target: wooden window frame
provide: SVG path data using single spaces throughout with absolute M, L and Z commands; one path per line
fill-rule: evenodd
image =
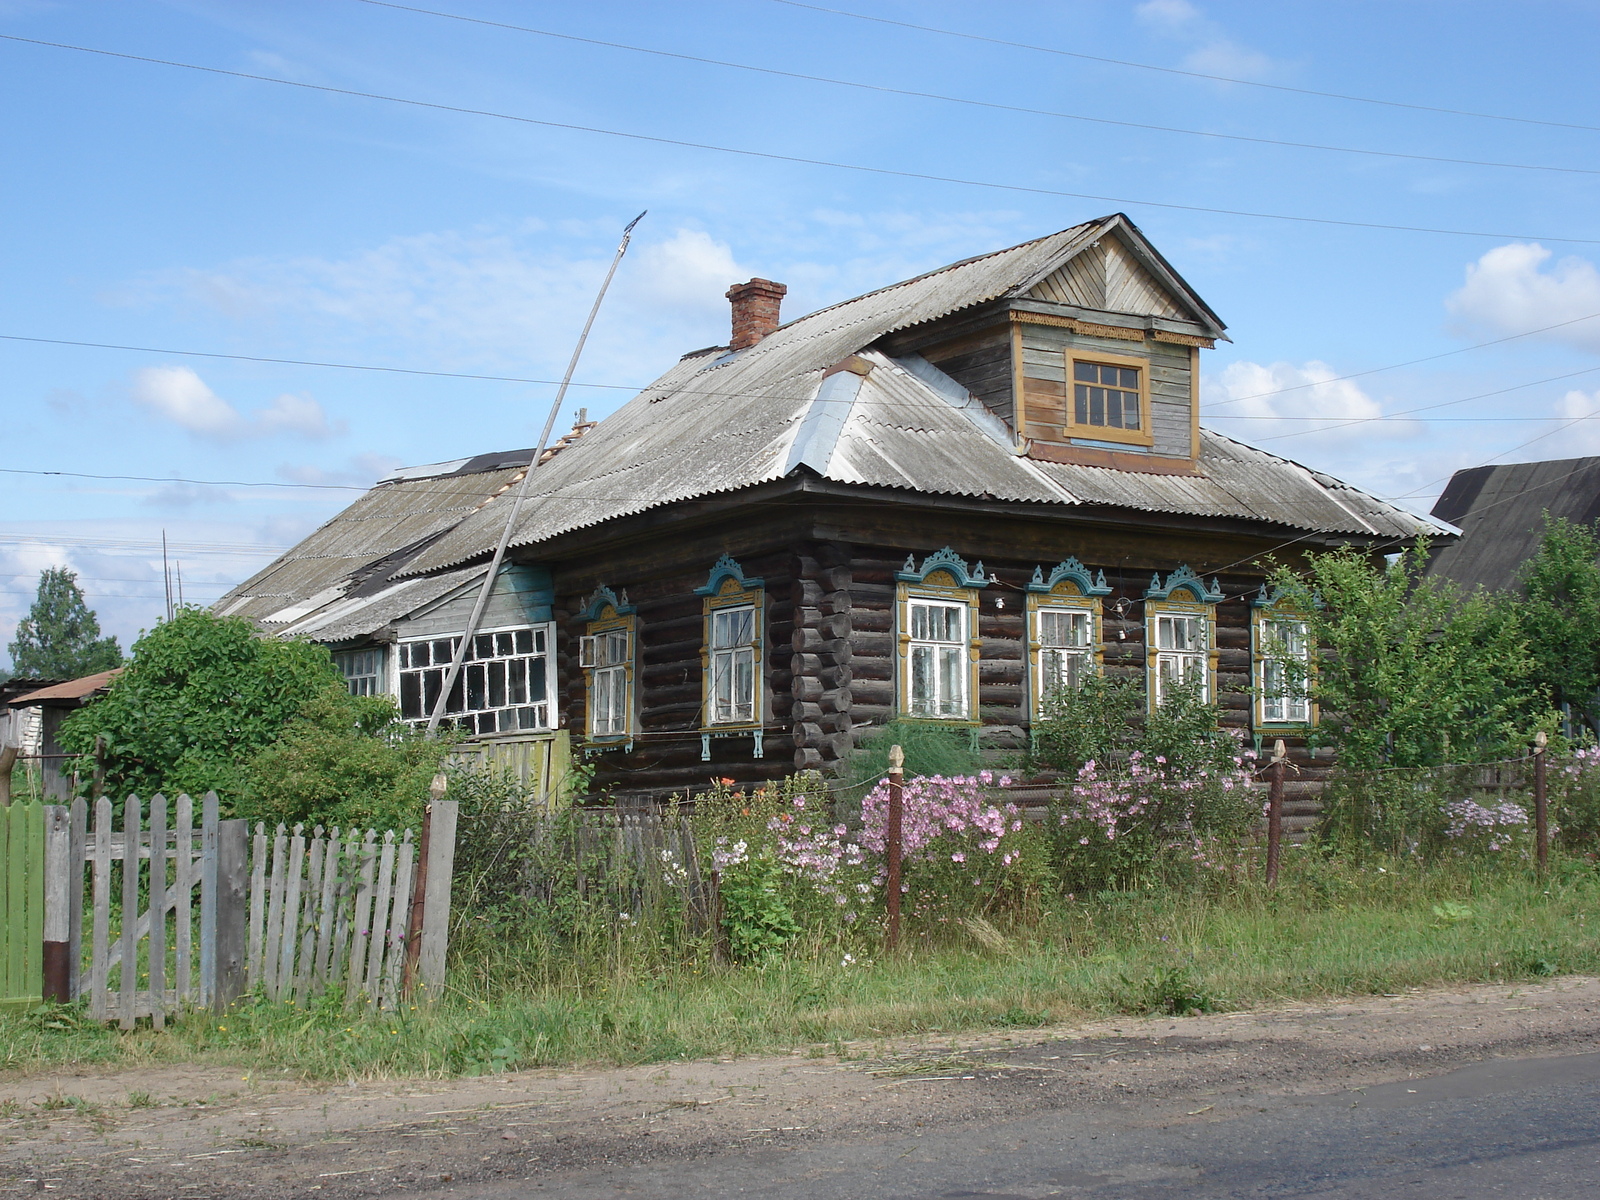
M 919 570 L 910 556 L 896 578 L 897 711 L 902 719 L 940 725 L 976 726 L 980 724 L 978 699 L 981 640 L 979 632 L 979 602 L 982 588 L 988 585 L 981 561 L 972 569 L 948 547 L 927 557 Z M 915 714 L 912 705 L 912 648 L 917 644 L 912 635 L 911 606 L 919 601 L 954 606 L 962 609 L 966 655 L 962 711 L 955 715 Z
M 725 555 L 713 568 L 707 584 L 695 590 L 703 599 L 701 728 L 703 732 L 728 733 L 764 730 L 768 689 L 765 678 L 766 597 L 763 579 L 746 577 L 736 561 Z M 716 720 L 713 637 L 715 614 L 744 606 L 752 609 L 752 639 L 749 645 L 752 663 L 752 704 L 750 719 Z
M 1164 584 L 1157 574 L 1145 594 L 1145 631 L 1148 711 L 1154 712 L 1161 703 L 1161 660 L 1164 654 L 1178 653 L 1190 657 L 1199 657 L 1203 665 L 1202 690 L 1205 702 L 1216 703 L 1219 652 L 1216 634 L 1216 606 L 1224 597 L 1215 580 L 1208 586 L 1185 565 L 1170 574 Z M 1161 651 L 1159 644 L 1159 622 L 1162 617 L 1186 617 L 1201 619 L 1205 646 L 1198 652 Z
M 387 684 L 390 675 L 388 659 L 388 648 L 384 646 L 370 646 L 359 650 L 337 651 L 333 656 L 349 691 L 352 696 L 380 696 L 390 694 Z M 375 665 L 375 670 L 352 670 L 358 665 Z M 361 687 L 362 682 L 371 680 L 370 686 Z M 360 660 L 370 660 L 369 664 Z
M 1150 374 L 1153 361 L 1147 356 L 1131 356 L 1070 347 L 1065 352 L 1064 424 L 1062 428 L 1065 438 L 1132 445 L 1147 448 L 1154 446 L 1151 416 Z M 1136 369 L 1140 372 L 1139 405 L 1141 428 L 1134 430 L 1078 423 L 1076 419 L 1076 365 L 1080 363 Z
M 1252 715 L 1257 730 L 1276 734 L 1308 731 L 1316 727 L 1321 717 L 1312 686 L 1316 664 L 1315 648 L 1310 641 L 1310 619 L 1306 613 L 1290 605 L 1281 603 L 1276 595 L 1269 597 L 1264 588 L 1252 606 Z M 1269 653 L 1267 630 L 1269 625 L 1279 621 L 1295 622 L 1302 627 L 1304 641 L 1303 662 L 1305 673 L 1303 692 L 1304 716 L 1269 718 L 1266 711 L 1269 699 L 1266 672 L 1268 663 L 1277 657 Z
M 550 732 L 558 726 L 558 713 L 554 646 L 555 630 L 553 622 L 536 622 L 530 624 L 498 627 L 479 630 L 473 640 L 528 632 L 531 649 L 527 654 L 515 650 L 509 655 L 495 654 L 482 659 L 473 654 L 464 661 L 455 686 L 461 690 L 463 707 L 453 710 L 447 707 L 444 717 L 452 727 L 463 728 L 463 718 L 474 716 L 473 728 L 465 731 L 474 736 L 488 736 L 498 733 L 525 733 Z M 476 664 L 483 662 L 542 659 L 544 666 L 544 695 L 543 700 L 468 709 L 465 703 L 471 684 L 469 675 Z M 403 708 L 405 701 L 405 681 L 407 677 L 446 668 L 438 652 L 440 643 L 456 644 L 462 635 L 458 633 L 440 636 L 405 638 L 396 648 L 395 679 Z M 477 716 L 488 713 L 519 713 L 509 728 L 500 728 L 498 715 L 495 730 L 479 729 Z M 430 643 L 430 665 L 420 668 L 407 665 L 407 657 L 414 647 Z M 432 707 L 427 701 L 425 677 L 418 694 L 422 715 L 401 718 L 414 725 L 425 724 Z M 544 722 L 530 725 L 520 725 L 520 709 L 537 709 L 543 706 Z M 537 649 L 541 634 L 544 644 L 543 650 Z
M 1084 614 L 1087 618 L 1089 633 L 1087 652 L 1090 673 L 1097 675 L 1103 671 L 1104 654 L 1102 597 L 1111 593 L 1102 572 L 1095 578 L 1074 556 L 1057 565 L 1047 580 L 1041 568 L 1037 568 L 1026 594 L 1029 715 L 1031 721 L 1041 720 L 1051 681 L 1045 677 L 1044 657 L 1049 648 L 1042 643 L 1041 617 L 1045 612 L 1060 611 Z
M 638 712 L 636 678 L 638 651 L 638 628 L 636 607 L 628 603 L 625 590 L 620 598 L 607 587 L 598 588 L 579 617 L 585 621 L 585 634 L 580 638 L 579 665 L 584 674 L 585 714 L 585 735 L 589 742 L 598 744 L 631 743 L 638 729 Z M 602 677 L 621 672 L 623 685 L 622 720 L 620 729 L 604 730 L 597 728 L 599 708 L 597 701 Z M 618 663 L 599 663 L 595 652 L 603 639 L 620 632 L 626 639 L 625 651 Z

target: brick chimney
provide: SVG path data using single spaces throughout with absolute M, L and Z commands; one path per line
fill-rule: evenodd
M 788 291 L 785 285 L 761 278 L 755 278 L 745 283 L 736 284 L 727 291 L 726 296 L 732 307 L 732 331 L 729 350 L 737 351 L 756 344 L 779 326 L 781 301 Z

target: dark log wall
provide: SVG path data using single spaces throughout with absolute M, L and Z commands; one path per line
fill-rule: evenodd
M 1003 324 L 961 338 L 918 347 L 917 352 L 959 383 L 1009 425 L 1014 425 L 1012 358 L 1009 326 Z

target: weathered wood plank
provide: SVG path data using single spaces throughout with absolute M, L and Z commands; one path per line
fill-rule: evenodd
M 192 941 L 192 889 L 194 885 L 193 828 L 193 801 L 187 794 L 179 794 L 175 810 L 174 926 L 174 987 L 182 1003 L 191 1003 L 197 998 L 193 985 L 191 965 Z
M 253 989 L 264 982 L 266 907 L 267 884 L 266 879 L 268 846 L 264 823 L 258 822 L 254 833 L 251 877 L 249 932 L 247 951 L 247 987 Z
M 150 851 L 148 885 L 149 918 L 148 951 L 149 990 L 158 1001 L 166 995 L 167 922 L 167 802 L 163 793 L 157 793 L 150 802 Z M 165 1005 L 154 1002 L 151 1013 L 154 1029 L 164 1029 Z
M 125 1029 L 132 1029 L 135 1023 L 134 998 L 137 987 L 137 964 L 136 941 L 139 889 L 138 883 L 141 804 L 136 795 L 129 795 L 125 801 L 124 820 L 124 852 L 122 862 L 122 902 L 120 939 L 121 945 L 119 1025 Z
M 89 1011 L 92 1019 L 104 1020 L 108 1019 L 109 969 L 109 937 L 112 805 L 109 797 L 102 796 L 97 799 L 95 807 L 95 838 L 92 884 L 92 934 Z

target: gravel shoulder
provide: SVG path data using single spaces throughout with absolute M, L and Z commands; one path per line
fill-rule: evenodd
M 1122 1018 L 1023 1031 L 852 1044 L 781 1056 L 586 1070 L 529 1071 L 455 1081 L 364 1081 L 316 1085 L 213 1068 L 65 1072 L 0 1079 L 0 1195 L 203 1197 L 371 1196 L 539 1176 L 572 1167 L 689 1159 L 832 1140 L 859 1140 L 1046 1109 L 1114 1109 L 1126 1117 L 1159 1122 L 1217 1120 L 1263 1096 L 1327 1095 L 1432 1075 L 1496 1057 L 1582 1053 L 1600 1050 L 1600 978 L 1565 977 L 1533 985 L 1489 985 L 1287 1006 L 1273 1010 L 1176 1018 Z

